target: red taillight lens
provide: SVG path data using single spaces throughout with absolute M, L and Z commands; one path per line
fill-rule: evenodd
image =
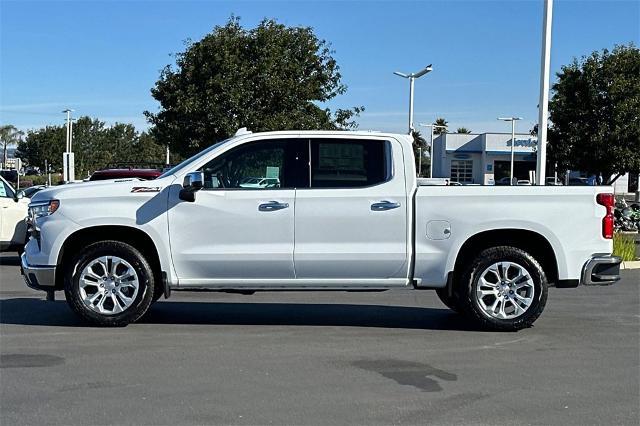
M 602 221 L 602 236 L 607 239 L 612 239 L 614 231 L 614 217 L 613 210 L 615 202 L 614 194 L 608 193 L 601 193 L 597 195 L 596 200 L 598 204 L 606 207 L 606 213 Z

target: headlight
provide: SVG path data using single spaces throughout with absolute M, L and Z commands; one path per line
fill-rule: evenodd
M 53 214 L 59 207 L 60 203 L 59 200 L 49 200 L 47 201 L 37 202 L 29 204 L 29 219 L 33 220 L 35 219 Z

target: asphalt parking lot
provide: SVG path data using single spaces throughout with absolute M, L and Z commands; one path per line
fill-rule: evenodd
M 547 309 L 534 327 L 514 334 L 471 330 L 462 318 L 444 308 L 432 291 L 397 291 L 377 293 L 308 292 L 268 293 L 247 296 L 210 293 L 174 293 L 171 299 L 158 302 L 141 322 L 117 330 L 83 326 L 62 301 L 45 302 L 44 295 L 24 287 L 15 255 L 0 255 L 0 424 L 5 425 L 63 424 L 581 424 L 637 425 L 640 418 L 640 270 L 624 271 L 623 280 L 612 287 L 551 289 Z

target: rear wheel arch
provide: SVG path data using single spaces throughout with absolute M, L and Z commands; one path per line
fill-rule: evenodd
M 156 246 L 152 239 L 146 232 L 134 227 L 118 225 L 102 225 L 83 228 L 74 232 L 65 240 L 59 253 L 57 265 L 64 267 L 68 264 L 79 251 L 94 243 L 107 240 L 124 242 L 134 247 L 144 255 L 153 270 L 155 281 L 157 285 L 162 283 L 162 271 L 159 254 Z M 55 288 L 61 291 L 64 287 L 64 279 L 65 273 L 57 273 Z
M 542 235 L 534 231 L 519 229 L 497 229 L 478 233 L 469 238 L 461 247 L 457 254 L 453 272 L 455 276 L 465 269 L 465 265 L 485 249 L 501 246 L 508 246 L 517 248 L 523 250 L 531 255 L 542 266 L 549 283 L 556 283 L 559 275 L 557 259 L 556 254 L 550 242 Z

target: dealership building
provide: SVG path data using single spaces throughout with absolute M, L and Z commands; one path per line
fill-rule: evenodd
M 433 142 L 433 177 L 442 178 L 447 178 L 454 182 L 459 182 L 465 184 L 474 184 L 491 185 L 502 179 L 508 180 L 510 175 L 511 153 L 511 133 L 459 134 L 447 133 L 439 135 Z M 530 171 L 536 171 L 536 152 L 537 138 L 527 134 L 516 134 L 514 148 L 514 176 L 521 180 L 530 180 Z

